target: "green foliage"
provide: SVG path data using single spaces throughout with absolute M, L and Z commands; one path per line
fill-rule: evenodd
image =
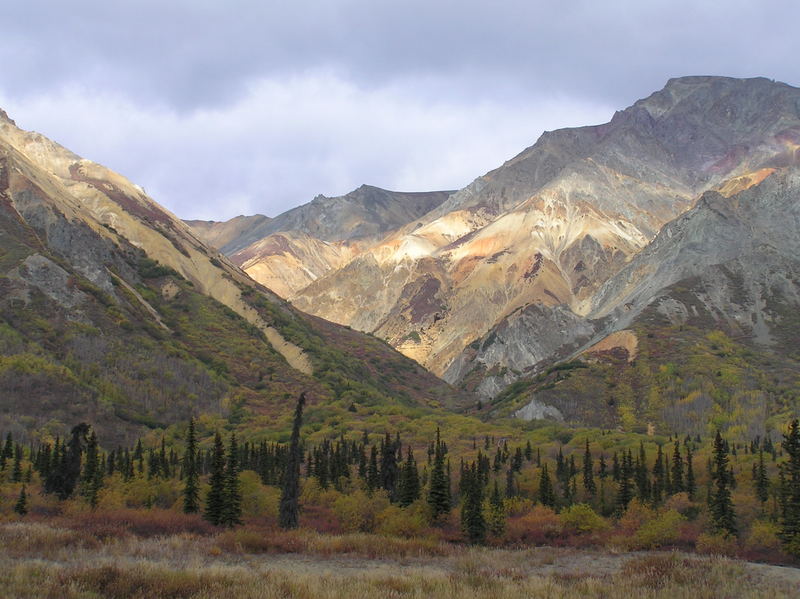
M 728 452 L 725 444 L 718 430 L 713 445 L 713 467 L 712 474 L 713 488 L 709 500 L 710 513 L 714 530 L 721 534 L 728 534 L 733 536 L 737 535 L 736 518 L 733 506 L 730 489 L 732 474 L 729 468 Z
M 787 551 L 793 555 L 800 556 L 800 423 L 797 418 L 791 421 L 788 432 L 784 436 L 782 446 L 786 455 L 786 460 L 782 466 L 782 473 L 783 487 L 780 493 L 782 513 L 780 530 L 779 535 Z
M 609 528 L 608 522 L 594 511 L 591 506 L 581 503 L 567 507 L 559 513 L 559 517 L 562 523 L 565 528 L 579 534 L 599 532 Z
M 680 533 L 680 526 L 688 519 L 677 511 L 673 509 L 662 510 L 656 517 L 645 522 L 636 532 L 634 539 L 634 546 L 645 549 L 654 549 L 666 545 L 670 545 L 678 540 Z

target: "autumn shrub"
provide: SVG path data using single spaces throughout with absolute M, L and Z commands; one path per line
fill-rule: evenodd
M 300 524 L 302 528 L 310 529 L 322 533 L 339 534 L 343 532 L 342 528 L 339 521 L 332 508 L 322 505 L 304 504 L 300 513 Z
M 676 511 L 690 520 L 696 519 L 701 510 L 701 506 L 696 502 L 690 501 L 687 492 L 682 492 L 671 496 L 665 502 L 664 507 L 669 510 L 671 509 Z
M 598 532 L 606 530 L 610 527 L 607 521 L 593 510 L 592 507 L 586 504 L 575 504 L 563 510 L 559 515 L 559 519 L 565 531 L 576 534 L 585 534 Z
M 99 545 L 99 541 L 93 536 L 83 531 L 56 527 L 41 523 L 27 523 L 20 522 L 0 525 L 0 545 L 6 555 L 15 556 L 35 555 L 40 558 L 62 549 L 94 548 Z
M 711 567 L 709 563 L 695 559 L 685 558 L 673 553 L 668 555 L 659 554 L 636 557 L 625 563 L 621 569 L 620 576 L 624 579 L 632 581 L 634 585 L 652 589 L 662 589 L 673 584 L 686 585 L 706 576 Z
M 165 536 L 186 533 L 201 535 L 210 535 L 216 531 L 215 527 L 205 521 L 198 515 L 190 515 L 175 511 L 162 509 L 140 510 L 124 509 L 120 510 L 85 512 L 63 517 L 59 520 L 65 527 L 86 532 L 98 538 L 118 538 L 130 535 L 145 537 Z
M 696 544 L 696 549 L 698 553 L 723 556 L 735 556 L 738 551 L 738 547 L 735 536 L 729 535 L 704 533 L 698 536 Z
M 550 543 L 561 535 L 563 531 L 562 522 L 553 509 L 537 504 L 531 511 L 520 516 L 508 518 L 505 537 L 510 544 L 531 544 L 536 545 Z
M 333 502 L 332 509 L 339 521 L 342 530 L 349 532 L 371 532 L 375 528 L 378 514 L 390 505 L 386 492 L 382 490 L 373 492 L 371 496 L 360 489 L 348 495 L 341 495 Z
M 425 536 L 428 531 L 428 520 L 426 505 L 419 501 L 405 508 L 394 505 L 390 505 L 376 515 L 376 521 L 375 532 L 385 535 L 410 538 L 414 537 Z
M 259 475 L 252 471 L 246 470 L 240 474 L 240 488 L 242 496 L 242 513 L 245 518 L 264 517 L 271 519 L 276 519 L 278 515 L 278 509 L 280 500 L 281 490 L 276 487 L 261 484 Z
M 294 530 L 287 531 L 274 528 L 245 526 L 224 531 L 215 537 L 213 546 L 224 552 L 231 553 L 299 553 L 307 550 L 309 532 Z
M 681 526 L 687 520 L 684 516 L 674 509 L 662 510 L 655 518 L 645 521 L 637 531 L 632 540 L 631 547 L 643 549 L 653 549 L 666 545 L 670 545 L 674 543 L 679 539 Z

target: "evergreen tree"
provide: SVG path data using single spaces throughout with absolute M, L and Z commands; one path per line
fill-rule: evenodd
M 756 495 L 759 500 L 763 504 L 769 499 L 769 482 L 764 461 L 763 449 L 759 449 L 759 456 L 758 463 L 754 465 L 755 470 L 754 483 Z
M 462 479 L 462 490 L 463 488 L 461 519 L 462 530 L 471 544 L 479 544 L 485 542 L 486 524 L 483 513 L 483 488 L 477 470 L 476 464 L 472 463 L 464 472 L 464 479 Z
M 410 505 L 420 497 L 420 483 L 418 470 L 410 445 L 407 449 L 407 455 L 401 471 L 399 491 L 399 504 L 403 507 Z
M 728 464 L 728 454 L 726 444 L 722 438 L 718 430 L 713 444 L 712 473 L 712 488 L 709 500 L 709 505 L 713 529 L 724 534 L 736 535 L 737 531 L 735 515 L 730 492 L 731 479 Z
M 503 500 L 500 493 L 497 481 L 495 481 L 492 493 L 489 499 L 489 503 L 487 515 L 487 528 L 493 535 L 498 537 L 502 535 L 505 530 L 505 510 Z
M 525 453 L 525 459 L 529 462 L 531 462 L 533 458 L 533 454 L 532 447 L 529 439 L 526 444 L 525 450 L 524 455 Z
M 787 552 L 796 556 L 800 556 L 800 425 L 796 418 L 790 424 L 789 429 L 782 442 L 782 447 L 786 455 L 786 460 L 781 466 L 781 473 L 783 477 L 783 482 L 781 486 L 781 516 L 779 536 Z
M 0 469 L 5 469 L 6 465 L 6 461 L 14 457 L 14 447 L 12 435 L 9 431 L 6 436 L 4 447 L 0 451 Z
M 552 481 L 549 474 L 547 465 L 546 463 L 542 465 L 539 484 L 539 500 L 543 505 L 551 508 L 555 507 L 556 499 Z
M 367 472 L 367 488 L 370 493 L 379 486 L 380 482 L 379 469 L 378 471 L 377 449 L 374 444 L 371 448 L 369 465 Z
M 388 432 L 386 432 L 384 441 L 381 446 L 381 465 L 380 470 L 381 486 L 387 491 L 390 501 L 394 502 L 397 498 L 397 483 L 398 477 L 397 456 L 397 449 Z
M 103 469 L 100 462 L 96 432 L 92 430 L 87 442 L 86 449 L 86 454 L 81 481 L 81 494 L 93 509 L 97 506 L 99 491 L 102 487 L 103 477 Z
M 58 455 L 53 456 L 54 467 L 51 468 L 49 475 L 45 482 L 45 493 L 55 493 L 59 499 L 64 500 L 72 495 L 81 475 L 81 458 L 89 429 L 89 425 L 81 423 L 71 429 L 70 439 L 68 443 L 62 444 Z
M 217 432 L 214 438 L 213 451 L 210 466 L 210 475 L 209 480 L 210 488 L 206 498 L 205 510 L 203 516 L 207 521 L 214 525 L 219 525 L 222 523 L 225 506 L 225 451 L 221 435 Z
M 696 497 L 696 483 L 693 468 L 693 454 L 691 446 L 687 444 L 685 447 L 686 449 L 686 465 L 685 488 L 689 500 L 694 501 Z
M 13 511 L 21 516 L 27 515 L 28 511 L 28 501 L 27 496 L 26 489 L 25 485 L 23 485 L 17 500 L 13 508 Z
M 652 502 L 657 505 L 662 501 L 663 496 L 665 489 L 664 472 L 665 474 L 665 466 L 662 445 L 658 445 L 656 460 L 653 467 L 653 480 L 651 494 Z
M 598 476 L 602 481 L 608 477 L 608 470 L 604 454 L 601 453 L 599 460 Z
M 449 476 L 445 473 L 444 452 L 444 448 L 440 440 L 440 436 L 439 429 L 437 428 L 434 458 L 430 479 L 430 484 L 427 501 L 431 509 L 431 515 L 434 522 L 438 521 L 441 516 L 449 513 L 451 506 L 451 497 Z
M 583 464 L 583 486 L 588 495 L 593 497 L 596 493 L 597 490 L 593 474 L 593 462 L 588 439 L 587 438 L 585 445 L 585 450 Z
M 13 464 L 11 477 L 11 481 L 17 483 L 22 481 L 23 472 L 22 471 L 22 467 L 23 449 L 20 444 L 16 444 L 14 450 L 14 455 L 13 453 L 14 460 Z
M 514 480 L 514 468 L 512 464 L 506 471 L 506 496 L 510 499 L 517 494 L 517 486 Z
M 197 460 L 197 444 L 194 418 L 190 418 L 187 436 L 187 445 L 183 460 L 183 473 L 185 481 L 183 492 L 183 509 L 184 513 L 196 513 L 199 509 L 199 478 Z
M 635 471 L 635 477 L 638 496 L 642 502 L 647 502 L 650 498 L 651 491 L 644 447 L 642 441 L 640 443 L 639 453 L 636 460 Z
M 624 513 L 628 505 L 633 498 L 634 492 L 632 481 L 633 471 L 633 459 L 630 450 L 623 454 L 622 460 L 619 469 L 619 486 L 617 496 L 617 510 L 619 514 Z
M 302 450 L 300 442 L 300 431 L 302 424 L 303 409 L 306 399 L 303 391 L 298 400 L 294 416 L 293 427 L 287 459 L 279 510 L 279 525 L 285 529 L 297 528 L 299 524 L 299 485 L 300 469 L 302 458 Z
M 684 476 L 683 459 L 680 452 L 680 443 L 676 440 L 673 453 L 671 475 L 671 489 L 672 493 L 679 493 L 685 491 Z
M 236 437 L 232 432 L 230 439 L 227 457 L 227 462 L 224 474 L 224 505 L 220 520 L 220 524 L 231 527 L 241 524 L 242 504 L 242 499 L 239 476 L 239 467 L 238 463 L 239 457 L 238 447 Z

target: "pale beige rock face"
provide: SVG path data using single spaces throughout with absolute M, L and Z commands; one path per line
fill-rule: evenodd
M 599 290 L 644 249 L 665 225 L 691 208 L 702 192 L 717 189 L 728 197 L 760 183 L 777 169 L 796 160 L 800 135 L 800 90 L 764 79 L 740 80 L 710 77 L 672 79 L 664 89 L 620 112 L 607 124 L 545 133 L 535 145 L 448 198 L 425 215 L 411 221 L 337 267 L 332 259 L 311 276 L 299 274 L 293 285 L 311 281 L 288 296 L 298 308 L 330 320 L 379 335 L 407 355 L 453 383 L 462 380 L 472 368 L 508 368 L 521 371 L 568 354 L 602 334 L 589 318 L 596 315 Z M 509 331 L 503 350 L 491 351 L 484 342 L 499 330 Z M 296 249 L 290 258 L 278 258 L 286 268 L 300 271 L 307 266 Z M 613 299 L 600 317 L 617 308 Z M 280 270 L 276 262 L 269 262 L 270 274 Z
M 14 207 L 20 212 L 36 209 L 45 214 L 59 212 L 71 220 L 80 221 L 102 236 L 115 241 L 121 236 L 146 251 L 149 257 L 175 270 L 192 282 L 199 291 L 221 302 L 264 331 L 270 341 L 295 369 L 311 373 L 311 363 L 301 350 L 284 339 L 267 325 L 254 310 L 242 300 L 239 284 L 252 285 L 250 279 L 223 256 L 207 248 L 186 224 L 147 197 L 141 188 L 120 175 L 96 163 L 83 159 L 39 134 L 21 130 L 8 120 L 0 120 L 0 154 L 7 162 Z M 102 284 L 110 279 L 107 273 L 85 273 L 91 280 Z

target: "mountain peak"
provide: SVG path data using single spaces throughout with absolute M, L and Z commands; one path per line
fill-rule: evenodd
M 12 125 L 16 126 L 16 124 L 14 120 L 10 118 L 6 112 L 1 108 L 0 109 L 0 121 L 4 121 L 9 123 Z

